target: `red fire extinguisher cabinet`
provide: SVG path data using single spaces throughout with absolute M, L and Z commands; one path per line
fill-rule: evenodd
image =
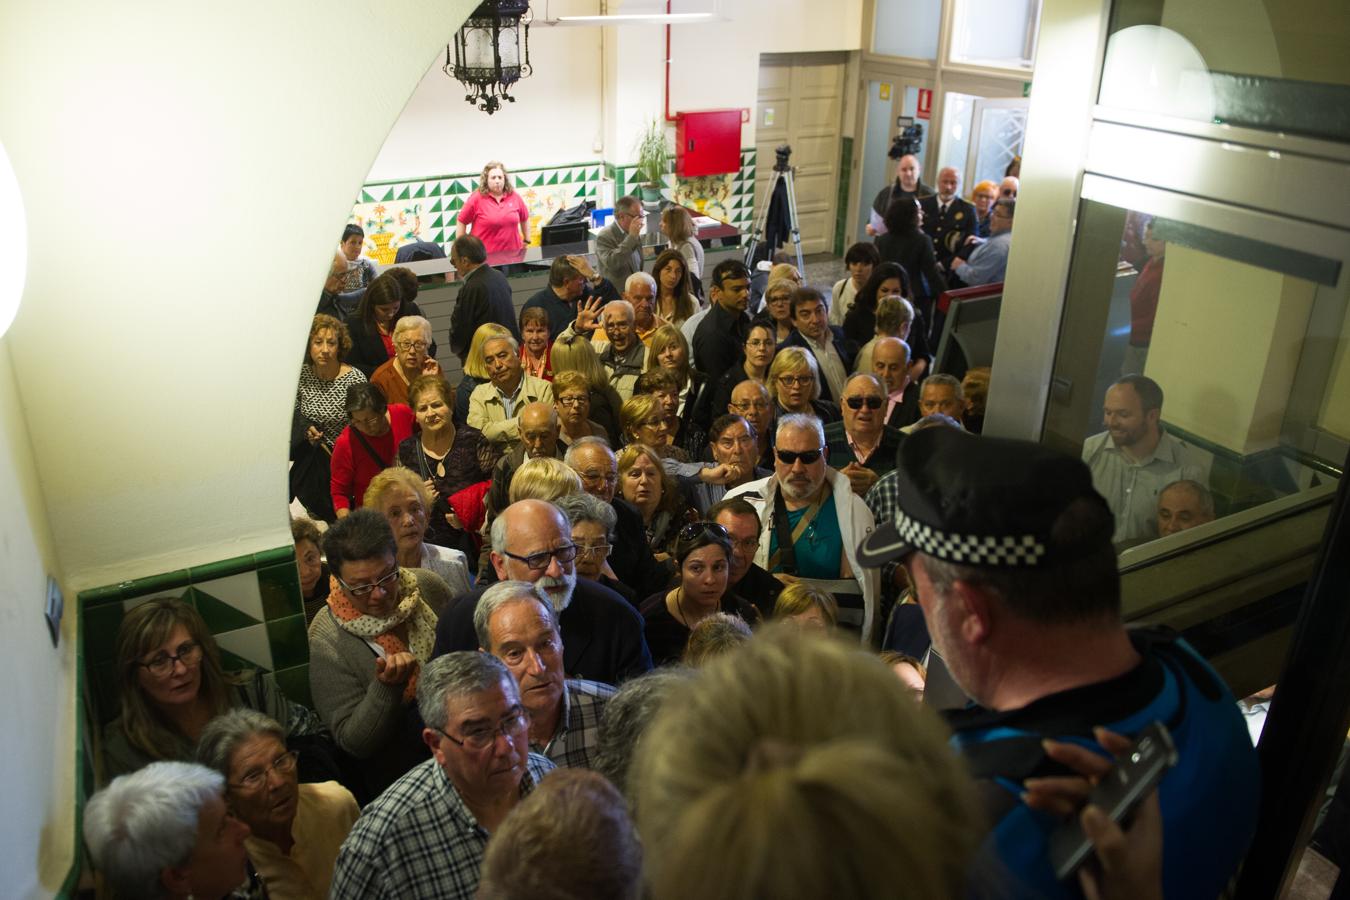
M 676 174 L 680 177 L 689 177 L 737 172 L 740 167 L 741 109 L 726 109 L 684 112 L 677 113 L 676 134 Z

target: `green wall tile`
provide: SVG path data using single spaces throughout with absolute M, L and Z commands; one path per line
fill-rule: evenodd
M 86 608 L 84 612 L 84 652 L 89 663 L 94 664 L 114 661 L 115 655 L 115 645 L 117 630 L 125 614 L 124 607 L 120 604 L 103 604 L 93 608 Z
M 213 634 L 217 634 L 259 624 L 257 620 L 231 605 L 212 596 L 199 588 L 193 587 L 197 609 Z
M 91 711 L 91 718 L 100 728 L 116 716 L 120 708 L 120 701 L 118 692 L 116 667 L 112 661 L 109 662 L 87 665 L 85 669 L 90 699 L 94 707 Z
M 309 707 L 313 709 L 313 703 L 310 687 L 308 665 L 303 665 L 290 668 L 277 670 L 273 676 L 278 687 L 291 700 Z
M 123 599 L 155 595 L 178 595 L 191 581 L 189 570 L 184 569 L 120 583 Z
M 270 621 L 304 613 L 299 581 L 299 572 L 294 562 L 286 562 L 258 569 L 257 574 L 265 620 Z
M 303 614 L 267 622 L 266 626 L 272 653 L 272 659 L 275 670 L 308 664 L 308 647 L 306 623 Z
M 239 556 L 207 563 L 192 567 L 188 571 L 191 583 L 196 584 L 227 577 L 254 570 L 258 565 L 256 553 L 245 556 Z
M 78 603 L 84 608 L 111 603 L 119 603 L 123 598 L 123 590 L 119 584 L 84 590 L 77 595 Z
M 283 562 L 289 562 L 294 560 L 294 545 L 289 543 L 279 547 L 253 553 L 254 566 L 259 568 Z

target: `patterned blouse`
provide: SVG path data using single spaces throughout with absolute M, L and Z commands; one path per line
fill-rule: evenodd
M 354 366 L 331 382 L 319 378 L 310 363 L 305 363 L 302 367 L 297 389 L 296 408 L 304 419 L 319 428 L 330 443 L 336 440 L 348 423 L 345 408 L 345 398 L 349 385 L 367 381 L 364 374 Z

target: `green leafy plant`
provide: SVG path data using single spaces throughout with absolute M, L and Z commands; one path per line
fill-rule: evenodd
M 673 153 L 667 140 L 663 123 L 653 117 L 648 121 L 640 135 L 636 145 L 637 165 L 637 173 L 645 185 L 658 190 L 664 186 L 664 176 L 670 169 L 673 158 Z

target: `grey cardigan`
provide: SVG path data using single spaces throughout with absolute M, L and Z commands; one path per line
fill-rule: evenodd
M 317 712 L 331 730 L 339 746 L 357 758 L 367 759 L 379 752 L 395 731 L 403 714 L 403 685 L 386 685 L 375 678 L 375 653 L 366 641 L 341 629 L 329 609 L 323 608 L 309 625 L 311 692 Z M 436 574 L 426 569 L 412 568 L 423 600 L 438 616 L 452 598 L 446 583 Z

